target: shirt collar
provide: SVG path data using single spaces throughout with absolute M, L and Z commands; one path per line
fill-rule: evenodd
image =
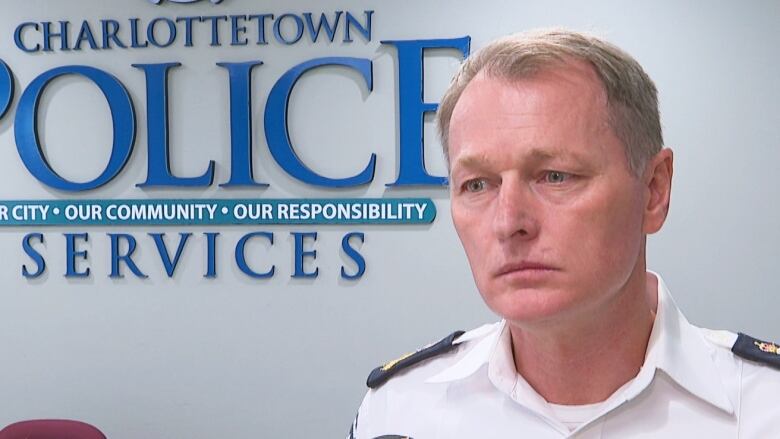
M 714 349 L 706 341 L 700 329 L 690 324 L 675 304 L 662 278 L 657 273 L 649 272 L 658 279 L 658 307 L 646 354 L 645 362 L 636 378 L 625 390 L 625 398 L 618 398 L 621 402 L 632 398 L 642 392 L 653 380 L 657 369 L 662 371 L 693 395 L 730 414 L 734 413 L 734 395 L 730 398 L 717 370 L 714 360 Z M 466 333 L 453 343 L 457 344 L 473 340 L 477 343 L 457 362 L 428 379 L 428 383 L 440 383 L 460 380 L 469 377 L 486 365 L 489 378 L 498 389 L 506 393 L 513 392 L 518 385 L 526 382 L 517 376 L 511 354 L 511 340 L 504 320 L 498 323 L 486 325 Z
M 641 386 L 644 377 L 653 373 L 657 370 L 663 371 L 678 384 L 697 397 L 730 414 L 734 413 L 734 399 L 729 397 L 715 363 L 715 349 L 707 341 L 699 328 L 690 324 L 675 303 L 662 277 L 654 272 L 648 272 L 658 279 L 658 303 L 656 317 L 648 344 L 645 362 L 636 380 L 636 385 Z M 628 392 L 642 391 L 632 385 Z
M 440 383 L 460 380 L 464 379 L 473 374 L 483 366 L 487 364 L 490 358 L 497 349 L 497 345 L 506 322 L 502 321 L 497 323 L 487 324 L 467 332 L 453 342 L 453 344 L 459 344 L 474 340 L 476 344 L 458 361 L 454 364 L 426 380 L 429 383 Z

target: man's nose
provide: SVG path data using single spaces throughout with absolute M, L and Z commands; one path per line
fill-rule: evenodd
M 500 187 L 493 219 L 495 232 L 499 240 L 518 239 L 529 240 L 533 239 L 538 235 L 539 229 L 538 213 L 539 215 L 538 201 L 528 183 L 517 179 L 510 178 L 503 181 Z

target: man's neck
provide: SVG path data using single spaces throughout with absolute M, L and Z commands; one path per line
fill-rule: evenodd
M 625 290 L 618 293 L 610 303 L 576 321 L 567 320 L 566 325 L 553 325 L 541 329 L 509 324 L 516 370 L 548 402 L 565 405 L 583 405 L 604 401 L 615 391 L 637 375 L 644 361 L 647 345 L 654 321 L 657 302 L 657 278 L 640 270 L 627 283 Z

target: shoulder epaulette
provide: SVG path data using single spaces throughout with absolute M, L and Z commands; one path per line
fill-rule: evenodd
M 464 331 L 456 331 L 438 342 L 427 346 L 416 351 L 405 355 L 395 360 L 389 362 L 373 370 L 369 375 L 367 381 L 367 386 L 373 389 L 379 387 L 400 371 L 415 365 L 423 361 L 445 353 L 453 349 L 456 345 L 453 344 L 454 340 L 464 333 Z
M 732 352 L 743 358 L 761 363 L 780 369 L 780 346 L 774 343 L 762 341 L 739 332 L 736 341 L 732 347 Z

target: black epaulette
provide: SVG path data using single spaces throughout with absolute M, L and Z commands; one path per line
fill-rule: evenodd
M 399 371 L 406 369 L 423 361 L 445 353 L 453 349 L 457 345 L 453 345 L 454 340 L 464 333 L 464 331 L 456 331 L 438 342 L 427 346 L 415 352 L 407 354 L 382 366 L 375 368 L 369 375 L 367 381 L 367 386 L 373 389 L 377 388 L 383 384 Z
M 739 333 L 736 341 L 732 347 L 732 352 L 743 358 L 768 365 L 775 368 L 780 369 L 780 346 L 774 343 L 759 340 L 742 333 Z

